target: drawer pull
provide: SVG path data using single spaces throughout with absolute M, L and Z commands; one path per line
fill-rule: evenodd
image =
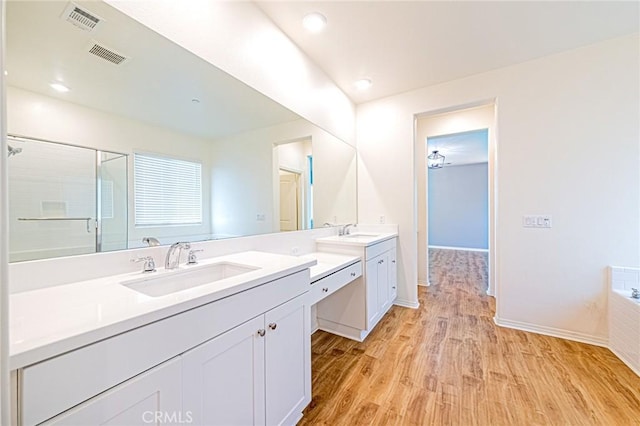
M 351 276 L 354 277 L 356 276 L 356 273 L 355 272 L 351 272 Z
M 392 263 L 396 263 L 396 260 L 392 260 Z
M 277 324 L 275 323 L 271 323 L 267 326 L 272 330 L 275 330 L 277 328 Z
M 266 332 L 264 329 L 259 329 L 257 332 L 260 337 L 264 337 Z
M 324 292 L 328 292 L 329 289 L 327 287 L 323 287 L 325 288 L 322 288 L 323 293 Z
M 396 286 L 392 286 L 392 289 L 396 289 Z

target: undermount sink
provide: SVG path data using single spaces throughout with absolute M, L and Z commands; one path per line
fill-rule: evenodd
M 204 266 L 188 266 L 184 269 L 173 271 L 168 271 L 155 275 L 150 274 L 144 277 L 121 282 L 126 287 L 152 297 L 158 297 L 204 285 L 253 271 L 259 269 L 258 267 L 228 262 L 220 262 Z
M 355 233 L 343 235 L 342 237 L 347 238 L 362 238 L 367 237 L 371 238 L 373 237 L 377 237 L 381 234 L 370 233 L 358 232 L 360 233 Z

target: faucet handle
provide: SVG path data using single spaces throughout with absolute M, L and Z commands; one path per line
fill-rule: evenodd
M 635 288 L 631 288 L 632 293 L 631 296 L 632 298 L 636 299 L 640 299 L 640 292 L 639 290 Z
M 198 263 L 196 253 L 205 251 L 203 250 L 205 249 L 195 249 L 189 251 L 188 256 L 187 265 L 194 265 Z
M 152 256 L 145 256 L 144 257 L 140 257 L 132 259 L 131 258 L 131 262 L 139 263 L 140 262 L 144 262 L 143 267 L 143 273 L 155 272 L 156 270 L 155 262 Z

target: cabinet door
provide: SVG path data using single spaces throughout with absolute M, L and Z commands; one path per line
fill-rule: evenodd
M 389 297 L 389 303 L 392 304 L 395 300 L 397 296 L 397 259 L 396 248 L 394 248 L 388 252 L 389 263 L 388 267 Z
M 386 312 L 390 305 L 389 294 L 389 259 L 388 252 L 385 252 L 376 263 L 377 267 L 377 282 L 378 302 L 380 315 L 382 315 Z
M 187 352 L 182 356 L 183 364 L 183 408 L 185 412 L 191 413 L 193 425 L 214 425 L 237 426 L 263 425 L 265 420 L 264 351 L 265 347 L 264 316 L 259 316 Z
M 366 295 L 367 317 L 367 328 L 371 329 L 373 325 L 377 322 L 381 314 L 380 309 L 378 289 L 379 274 L 378 269 L 380 265 L 379 261 L 382 259 L 382 255 L 379 255 L 366 261 Z
M 180 383 L 181 369 L 181 363 L 179 358 L 175 358 L 160 365 L 115 387 L 44 423 L 46 425 L 135 425 L 166 424 L 175 425 L 183 423 L 190 423 L 190 414 L 181 410 L 181 387 Z
M 310 345 L 309 316 L 308 307 L 305 302 L 305 296 L 300 296 L 264 314 L 267 333 L 265 353 L 266 379 L 266 424 L 270 426 L 284 424 L 295 424 L 301 417 L 301 412 L 310 400 L 311 387 L 310 382 Z

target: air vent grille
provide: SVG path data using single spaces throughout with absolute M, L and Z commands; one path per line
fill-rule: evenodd
M 100 45 L 96 43 L 89 49 L 89 53 L 90 53 L 102 59 L 117 65 L 123 64 L 122 63 L 127 60 L 127 57 L 120 54 L 112 50 Z
M 96 26 L 102 22 L 101 18 L 91 13 L 86 10 L 81 8 L 73 3 L 69 3 L 62 15 L 62 18 L 71 23 L 77 27 L 82 29 L 86 31 L 93 31 L 96 27 Z

